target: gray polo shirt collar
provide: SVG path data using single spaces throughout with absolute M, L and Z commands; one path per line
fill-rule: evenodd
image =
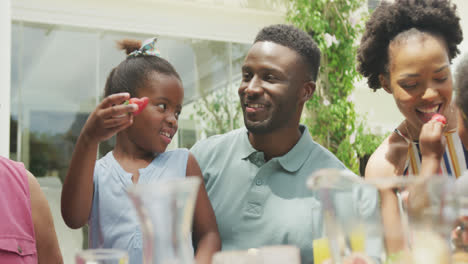
M 280 157 L 273 158 L 272 161 L 276 161 L 280 164 L 282 168 L 289 172 L 294 172 L 300 169 L 300 168 L 308 157 L 313 148 L 313 141 L 308 131 L 307 127 L 300 125 L 299 128 L 302 134 L 299 140 L 293 148 L 289 152 L 284 155 Z M 248 132 L 245 127 L 242 137 L 242 142 L 240 148 L 241 156 L 243 160 L 247 159 L 259 167 L 264 164 L 264 156 L 263 152 L 258 151 L 254 149 L 250 142 L 248 138 Z M 259 161 L 259 160 L 263 160 L 263 163 Z

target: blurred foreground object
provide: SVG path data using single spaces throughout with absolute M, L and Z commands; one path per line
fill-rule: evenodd
M 252 249 L 241 251 L 225 251 L 216 253 L 213 258 L 213 264 L 286 264 L 300 264 L 300 252 L 298 248 L 294 246 L 286 245 L 268 246 L 257 249 L 252 248 Z

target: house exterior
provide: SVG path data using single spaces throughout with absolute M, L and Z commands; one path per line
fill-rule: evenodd
M 181 75 L 185 90 L 185 109 L 180 118 L 178 135 L 170 147 L 190 147 L 200 136 L 198 124 L 190 118 L 195 100 L 199 97 L 201 92 L 234 87 L 239 80 L 242 61 L 258 30 L 269 24 L 284 23 L 286 10 L 283 0 L 28 0 L 0 0 L 0 87 L 0 155 L 22 162 L 37 176 L 63 177 L 76 139 L 88 115 L 101 99 L 105 80 L 111 69 L 124 59 L 125 55 L 115 48 L 115 41 L 125 38 L 143 39 L 158 36 L 162 56 L 170 61 Z M 357 113 L 367 114 L 368 124 L 377 132 L 391 131 L 403 118 L 396 107 L 391 96 L 382 91 L 374 93 L 366 87 L 365 82 L 359 82 L 354 97 Z M 43 180 L 44 186 L 51 186 L 47 191 L 61 242 L 77 240 L 64 251 L 65 263 L 69 262 L 81 241 L 78 233 L 70 233 L 69 238 L 60 216 L 60 184 L 52 180 Z M 455 0 L 460 14 L 468 14 L 468 0 Z M 101 144 L 100 155 L 110 150 L 112 141 Z M 461 15 L 463 30 L 468 33 L 468 19 Z M 468 41 L 464 40 L 460 47 L 462 52 L 468 52 Z M 379 0 L 370 0 L 369 6 L 375 6 Z
M 197 125 L 190 117 L 191 105 L 199 96 L 201 91 L 209 91 L 232 86 L 240 78 L 240 66 L 247 51 L 257 32 L 266 25 L 285 22 L 285 12 L 280 0 L 63 0 L 1 0 L 0 5 L 0 59 L 0 155 L 22 162 L 39 180 L 51 207 L 65 263 L 72 263 L 75 252 L 80 249 L 83 238 L 81 231 L 71 230 L 65 226 L 60 215 L 60 178 L 64 177 L 74 144 L 87 117 L 102 98 L 104 83 L 111 69 L 125 58 L 125 53 L 116 49 L 115 42 L 124 38 L 145 39 L 156 36 L 162 56 L 172 63 L 181 76 L 185 89 L 184 110 L 180 118 L 178 135 L 170 147 L 188 147 L 198 139 Z M 101 144 L 100 155 L 108 151 L 112 145 L 112 141 Z
M 145 39 L 155 36 L 159 38 L 158 44 L 163 57 L 172 63 L 182 78 L 185 90 L 184 104 L 188 105 L 198 98 L 201 90 L 208 91 L 231 86 L 240 76 L 240 65 L 250 44 L 258 30 L 266 25 L 284 22 L 284 7 L 278 11 L 273 8 L 280 7 L 279 1 L 239 1 L 199 0 L 184 1 L 166 0 L 111 1 L 73 0 L 7 0 L 2 2 L 0 7 L 2 11 L 1 34 L 8 38 L 2 44 L 2 88 L 1 115 L 0 154 L 22 162 L 37 176 L 63 175 L 64 166 L 68 161 L 75 141 L 88 115 L 102 98 L 104 83 L 111 69 L 125 58 L 124 53 L 116 49 L 115 41 L 125 38 Z M 181 146 L 190 147 L 197 138 L 196 127 L 185 110 L 180 121 L 181 132 L 171 147 Z M 108 151 L 112 143 L 102 145 L 101 153 Z

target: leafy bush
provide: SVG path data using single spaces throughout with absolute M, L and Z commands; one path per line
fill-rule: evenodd
M 360 76 L 356 69 L 356 55 L 358 44 L 358 39 L 363 31 L 363 22 L 367 16 L 364 0 L 289 0 L 287 19 L 293 24 L 311 34 L 322 52 L 321 67 L 315 95 L 306 105 L 302 121 L 308 126 L 315 141 L 326 147 L 340 159 L 349 168 L 358 174 L 363 174 L 363 168 L 369 156 L 382 141 L 384 137 L 371 134 L 365 127 L 365 119 L 359 117 L 354 109 L 353 95 L 354 85 Z

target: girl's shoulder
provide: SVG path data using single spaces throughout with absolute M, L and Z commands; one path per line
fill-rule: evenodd
M 114 157 L 112 151 L 110 151 L 96 161 L 95 168 L 107 168 L 116 164 L 117 162 Z
M 176 162 L 174 163 L 183 162 L 187 162 L 189 154 L 189 150 L 185 148 L 175 148 L 177 149 L 168 150 L 164 152 L 159 154 L 155 159 L 156 162 Z
M 187 156 L 189 154 L 189 150 L 186 148 L 175 148 L 177 149 L 167 150 L 159 155 L 161 157 L 166 157 L 183 156 Z
M 176 148 L 174 149 L 168 150 L 163 153 L 187 153 L 190 151 L 186 148 Z

